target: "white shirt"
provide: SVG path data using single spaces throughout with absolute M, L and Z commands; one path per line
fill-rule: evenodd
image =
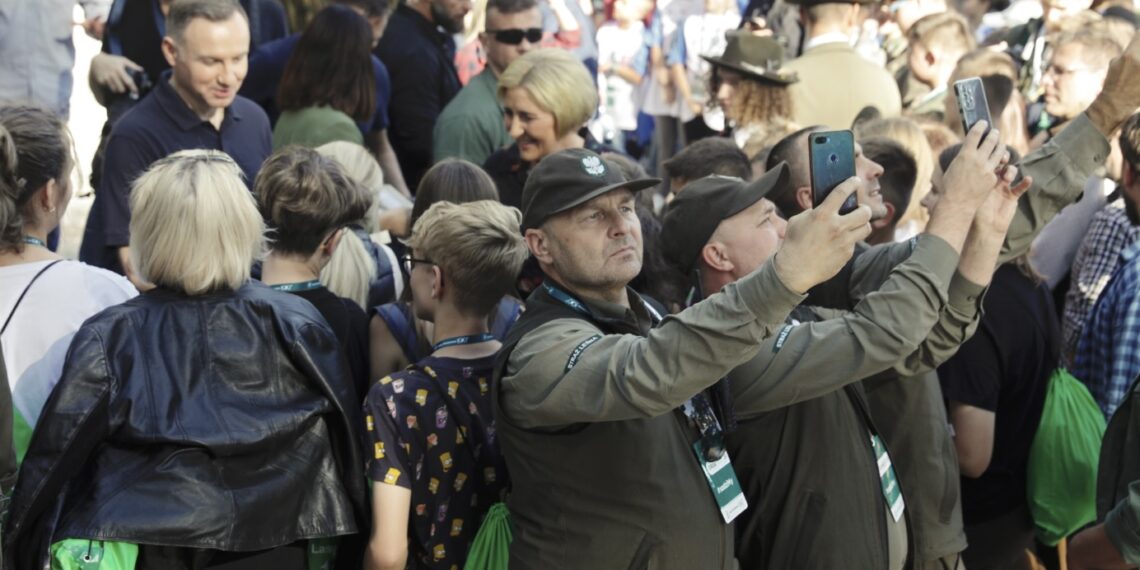
M 104 309 L 135 297 L 138 293 L 127 279 L 114 273 L 79 262 L 66 260 L 55 264 L 36 279 L 17 307 L 16 302 L 33 277 L 51 261 L 32 262 L 0 268 L 0 323 L 12 316 L 9 326 L 0 338 L 17 421 L 23 420 L 30 427 L 34 427 L 49 395 L 59 381 L 69 345 L 74 335 L 83 322 Z M 17 449 L 27 444 L 17 441 Z
M 844 43 L 851 46 L 851 37 L 847 34 L 839 32 L 833 32 L 820 35 L 809 39 L 805 42 L 804 51 L 805 52 L 822 45 L 834 43 Z

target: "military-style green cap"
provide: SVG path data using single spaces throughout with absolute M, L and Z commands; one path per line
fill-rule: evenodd
M 721 222 L 741 212 L 759 201 L 777 187 L 787 185 L 790 179 L 789 170 L 786 163 L 782 162 L 754 182 L 749 183 L 738 178 L 715 175 L 705 177 L 690 183 L 683 188 L 665 210 L 661 235 L 662 247 L 665 258 L 684 274 L 689 275 L 695 268 L 702 249 L 708 242 Z
M 552 216 L 580 205 L 594 198 L 617 189 L 626 188 L 635 192 L 657 185 L 662 180 L 654 178 L 626 181 L 620 172 L 607 166 L 601 155 L 585 149 L 567 149 L 547 156 L 540 161 L 529 174 L 522 195 L 523 230 L 535 228 Z

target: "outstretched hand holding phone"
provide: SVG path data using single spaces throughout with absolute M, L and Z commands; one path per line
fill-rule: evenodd
M 773 261 L 777 273 L 785 284 L 794 291 L 803 293 L 836 275 L 853 255 L 855 244 L 865 239 L 871 232 L 871 209 L 867 206 L 857 206 L 849 213 L 843 214 L 840 209 L 849 199 L 853 199 L 861 182 L 853 176 L 836 186 L 822 203 L 789 219 L 785 233 L 784 240 Z

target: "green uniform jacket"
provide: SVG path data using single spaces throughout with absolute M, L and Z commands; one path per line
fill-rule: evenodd
M 593 316 L 588 318 L 559 303 L 540 287 L 527 302 L 527 309 L 506 340 L 494 382 L 497 432 L 514 486 L 508 504 L 512 518 L 511 569 L 626 569 L 630 568 L 728 570 L 734 567 L 732 530 L 723 520 L 691 446 L 699 434 L 678 407 L 755 355 L 760 342 L 774 333 L 803 298 L 785 288 L 769 263 L 718 293 L 676 315 L 668 316 L 655 328 L 639 297 L 630 291 L 631 311 L 617 305 L 581 300 Z
M 795 123 L 802 125 L 823 125 L 836 129 L 849 129 L 860 111 L 869 106 L 877 108 L 883 117 L 895 117 L 901 113 L 901 100 L 897 84 L 889 72 L 864 58 L 846 43 L 836 42 L 813 47 L 787 64 L 786 68 L 797 72 L 800 80 L 790 86 Z
M 433 134 L 433 158 L 436 162 L 448 158 L 457 158 L 469 161 L 476 165 L 483 165 L 487 158 L 496 151 L 510 146 L 514 141 L 507 132 L 497 94 L 498 81 L 489 65 L 468 83 L 443 110 L 436 122 Z
M 1097 506 L 1098 520 L 1103 521 L 1109 539 L 1121 553 L 1125 561 L 1134 565 L 1140 563 L 1140 453 L 1137 448 L 1140 436 L 1140 411 L 1137 407 L 1137 400 L 1140 396 L 1140 383 L 1134 383 L 1128 397 L 1112 416 L 1102 442 L 1097 484 Z
M 936 373 L 928 372 L 915 377 L 877 378 L 863 382 L 872 415 L 891 453 L 907 504 L 916 561 L 929 561 L 960 553 L 967 547 L 961 515 L 958 461 L 949 430 L 945 406 Z M 1024 158 L 1019 164 L 1022 173 L 1033 177 L 1034 185 L 1021 200 L 1004 242 L 999 264 L 1013 259 L 1027 251 L 1035 236 L 1061 209 L 1078 199 L 1088 178 L 1103 162 L 1109 151 L 1108 142 L 1082 113 L 1058 136 Z M 855 258 L 849 282 L 841 285 L 854 303 L 879 288 L 896 265 L 910 256 L 907 244 L 888 244 L 869 248 Z
M 729 374 L 734 400 L 755 404 L 749 409 L 736 405 L 739 428 L 728 436 L 729 449 L 751 506 L 737 521 L 738 557 L 742 568 L 840 568 L 865 569 L 901 568 L 907 549 L 905 522 L 888 522 L 878 469 L 868 436 L 876 432 L 858 380 L 890 370 L 904 375 L 932 369 L 952 355 L 977 326 L 983 288 L 955 274 L 959 255 L 942 239 L 925 234 L 915 241 L 913 255 L 893 270 L 890 279 L 877 291 L 864 298 L 851 312 L 801 306 L 792 316 L 804 322 L 788 326 L 775 337 L 763 342 L 758 356 Z

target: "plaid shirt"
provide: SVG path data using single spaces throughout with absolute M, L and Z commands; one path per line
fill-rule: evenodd
M 1123 198 L 1109 204 L 1096 214 L 1083 241 L 1074 258 L 1071 274 L 1071 285 L 1066 297 L 1063 323 L 1064 359 L 1067 365 L 1072 365 L 1086 320 L 1108 282 L 1119 266 L 1121 252 L 1137 241 L 1140 236 L 1140 226 L 1133 225 L 1126 212 Z
M 1120 265 L 1089 316 L 1080 341 L 1073 368 L 1074 375 L 1085 383 L 1108 419 L 1123 400 L 1131 384 L 1140 373 L 1140 243 L 1133 243 L 1120 257 Z

